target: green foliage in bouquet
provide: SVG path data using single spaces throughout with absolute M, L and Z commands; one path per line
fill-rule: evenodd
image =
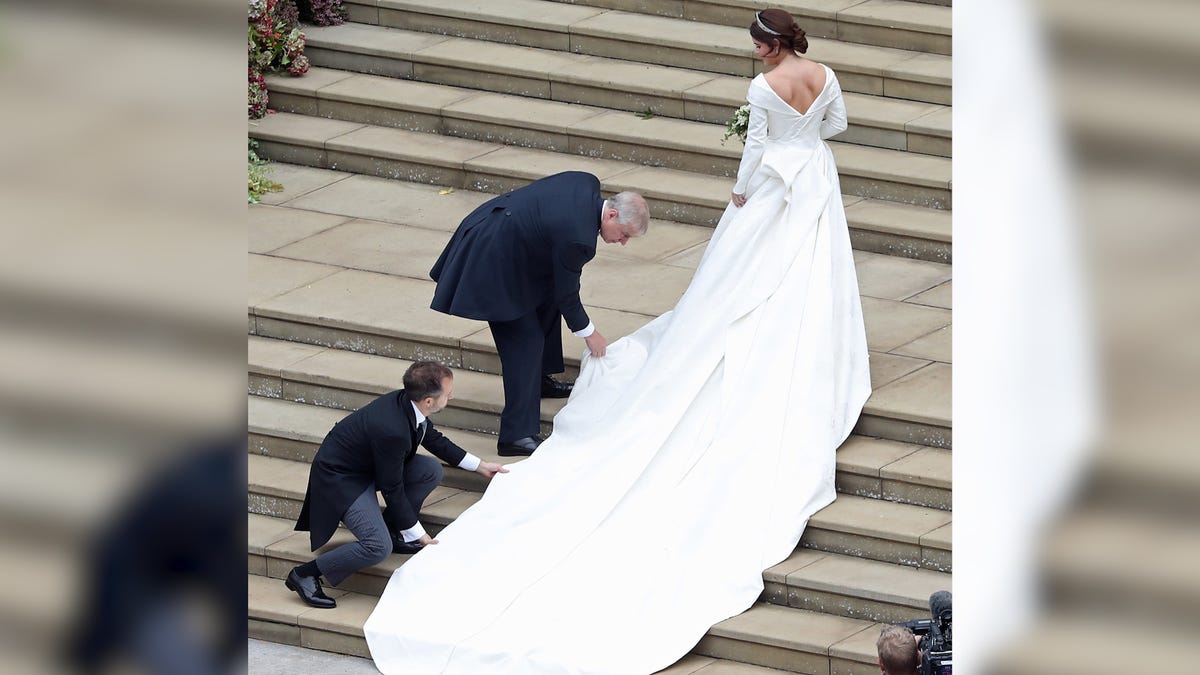
M 271 180 L 268 175 L 271 171 L 266 160 L 258 156 L 256 151 L 258 147 L 257 141 L 249 138 L 248 145 L 248 203 L 259 203 L 262 196 L 269 192 L 276 192 L 282 190 L 282 185 Z
M 735 136 L 744 143 L 748 132 L 749 121 L 750 117 L 750 108 L 748 104 L 735 110 L 730 120 L 727 125 L 727 130 L 721 141 L 722 145 L 730 138 Z

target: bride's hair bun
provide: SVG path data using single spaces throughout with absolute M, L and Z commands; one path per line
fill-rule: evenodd
M 800 53 L 807 53 L 808 43 L 805 32 L 795 21 L 789 13 L 782 9 L 770 8 L 757 13 L 754 21 L 750 26 L 750 31 L 753 38 L 758 41 L 765 44 L 774 45 Z
M 801 53 L 806 53 L 808 48 L 808 43 L 805 31 L 796 23 L 792 22 L 792 30 L 794 34 L 794 51 Z

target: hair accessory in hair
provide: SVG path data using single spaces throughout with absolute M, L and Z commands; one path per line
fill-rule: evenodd
M 765 25 L 762 21 L 760 17 L 760 12 L 755 12 L 755 18 L 756 22 L 760 28 L 769 33 L 773 35 L 782 37 L 782 34 L 776 31 L 771 29 Z

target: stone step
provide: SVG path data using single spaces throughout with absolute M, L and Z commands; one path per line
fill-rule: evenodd
M 412 361 L 252 336 L 248 339 L 249 355 L 249 393 L 344 410 L 356 410 L 383 393 L 400 388 L 403 374 Z M 439 414 L 439 422 L 444 426 L 490 434 L 497 434 L 503 397 L 500 376 L 461 369 L 456 369 L 454 398 L 449 406 Z M 541 404 L 542 433 L 550 433 L 553 416 L 564 405 L 564 399 L 546 399 Z M 432 358 L 430 353 L 421 358 Z
M 947 55 L 951 54 L 951 14 L 948 0 L 915 0 L 911 2 L 899 0 L 834 0 L 780 0 L 769 5 L 784 9 L 793 15 L 808 36 L 836 39 L 841 41 L 899 48 Z M 642 0 L 555 0 L 562 2 L 731 26 L 744 29 L 753 22 L 754 12 L 763 6 L 739 0 L 677 0 L 665 2 L 646 2 Z
M 1194 497 L 1200 489 L 1200 456 L 1190 450 L 1192 434 L 1182 433 L 1160 421 L 1168 414 L 1188 415 L 1195 410 L 1194 399 L 1180 398 L 1167 405 L 1160 405 L 1156 417 L 1146 416 L 1116 428 L 1091 452 L 1086 487 L 1081 488 L 1091 502 L 1103 503 L 1106 509 L 1116 511 L 1123 509 L 1140 514 L 1158 513 L 1173 519 L 1188 514 L 1193 518 L 1200 518 L 1200 503 Z
M 263 204 L 251 206 L 251 252 L 266 253 L 354 219 L 400 224 L 451 233 L 469 212 L 493 195 L 462 188 L 440 188 L 435 186 L 293 164 L 272 163 L 270 176 L 284 184 L 284 190 L 264 196 Z M 842 194 L 852 245 L 862 255 L 881 253 L 891 258 L 885 266 L 896 267 L 871 283 L 886 290 L 873 294 L 897 300 L 912 297 L 915 278 L 930 278 L 929 270 L 944 270 L 948 280 L 950 266 L 929 264 L 951 261 L 951 217 L 949 212 Z M 712 227 L 653 218 L 650 233 L 626 248 L 601 247 L 600 256 L 618 255 L 694 269 L 713 231 Z M 365 249 L 358 252 L 359 266 L 367 269 L 410 256 L 412 242 L 405 242 L 404 255 L 397 258 L 388 251 Z M 949 295 L 924 304 L 949 307 Z M 591 159 L 579 157 L 577 167 L 595 167 Z M 428 261 L 431 266 L 443 242 Z M 429 270 L 426 266 L 418 275 L 424 277 Z
M 878 623 L 759 603 L 740 615 L 714 625 L 690 654 L 660 673 L 674 675 L 697 673 L 708 675 L 765 675 L 777 668 L 787 672 L 874 675 L 878 672 L 874 642 L 883 626 Z M 379 601 L 375 596 L 332 589 L 326 591 L 339 602 L 335 609 L 314 609 L 303 604 L 276 579 L 250 574 L 248 578 L 249 635 L 253 638 L 369 658 L 369 651 L 361 628 Z
M 694 654 L 688 654 L 673 665 L 661 671 L 656 675 L 777 675 L 788 672 L 773 668 L 768 668 L 724 659 L 720 659 Z
M 853 434 L 837 451 L 837 490 L 842 493 L 946 510 L 952 510 L 952 455 L 949 449 L 922 446 Z
M 888 563 L 943 572 L 951 571 L 951 512 L 856 496 L 840 495 L 836 500 L 811 518 L 800 542 L 800 548 L 848 555 Z M 307 463 L 258 455 L 248 455 L 248 510 L 252 513 L 295 521 L 301 510 L 310 467 Z M 482 493 L 443 486 L 434 490 L 424 504 L 419 517 L 426 529 L 434 536 L 480 498 Z
M 1200 577 L 1196 574 L 1194 564 L 1200 554 L 1200 537 L 1193 515 L 1178 508 L 1174 514 L 1133 510 L 1125 504 L 1087 503 L 1067 513 L 1047 531 L 1040 561 L 1044 577 L 1042 586 L 1046 599 L 1061 609 L 1123 617 L 1135 617 L 1175 628 L 1190 626 L 1193 633 L 1200 625 Z
M 182 437 L 197 437 L 237 423 L 229 408 L 219 403 L 230 384 L 240 379 L 239 366 L 216 346 L 223 344 L 214 321 L 177 323 L 161 315 L 151 319 L 149 309 L 143 320 L 136 305 L 124 309 L 107 290 L 100 292 L 106 298 L 72 298 L 70 308 L 57 315 L 50 308 L 59 289 L 43 292 L 37 288 L 44 280 L 26 287 L 27 292 L 4 292 L 3 297 L 14 296 L 4 311 L 10 318 L 0 322 L 0 353 L 14 355 L 0 373 L 0 400 L 11 419 L 24 419 L 37 428 L 70 409 L 73 421 L 61 429 L 66 439 L 72 432 L 86 435 L 93 446 L 102 444 L 127 453 L 161 448 Z M 99 334 L 100 327 L 123 321 L 126 334 L 155 334 L 163 341 L 152 347 Z M 70 320 L 98 327 L 86 330 L 50 330 Z M 62 386 L 53 373 L 71 372 L 72 386 Z M 162 396 L 163 386 L 182 388 L 175 396 Z M 173 246 L 164 240 L 154 245 Z M 68 452 L 78 449 L 67 442 Z M 52 373 L 45 364 L 56 364 Z M 8 444 L 0 437 L 0 448 Z M 15 272 L 7 279 L 19 279 Z M 32 442 L 22 439 L 16 445 Z
M 415 358 L 422 348 L 450 348 L 464 353 L 453 355 L 449 366 L 494 373 L 500 369 L 486 324 L 433 312 L 428 306 L 435 284 L 424 275 L 451 234 L 387 223 L 353 220 L 266 254 L 249 254 L 249 333 L 317 344 L 334 344 L 352 351 Z M 859 279 L 874 386 L 878 388 L 932 363 L 950 364 L 951 313 L 948 308 L 948 267 L 857 251 Z M 601 252 L 585 270 L 581 297 L 594 322 L 611 341 L 628 334 L 674 306 L 692 279 L 692 267 L 652 260 L 659 245 L 669 251 L 674 244 L 664 241 L 677 233 L 652 229 L 646 237 L 615 253 Z M 300 221 L 305 211 L 276 208 L 259 219 Z M 577 339 L 564 341 L 568 366 L 578 366 L 583 347 Z M 304 326 L 328 331 L 325 335 L 282 332 Z M 703 246 L 687 248 L 688 256 L 700 256 Z M 632 252 L 644 242 L 646 249 Z M 676 263 L 680 256 L 667 254 Z
M 644 113 L 648 110 L 656 115 L 725 125 L 733 110 L 745 103 L 749 81 L 746 77 L 715 74 L 698 75 L 694 72 L 648 64 L 629 72 L 625 62 L 588 57 L 583 63 L 590 69 L 578 68 L 568 76 L 554 70 L 539 71 L 530 69 L 540 67 L 536 55 L 520 52 L 524 48 L 502 46 L 504 53 L 494 55 L 489 67 L 509 66 L 509 73 L 491 73 L 484 77 L 467 78 L 461 83 L 474 89 L 502 93 L 508 92 L 527 97 Z M 892 98 L 869 92 L 859 93 L 843 87 L 851 127 L 839 137 L 846 141 L 948 156 L 952 130 L 950 108 L 946 105 Z M 438 73 L 415 69 L 411 78 L 429 83 L 459 84 Z M 548 79 L 550 87 L 533 86 L 536 78 Z M 900 146 L 900 130 L 908 132 L 907 145 Z M 471 72 L 469 63 L 461 66 Z M 623 74 L 626 80 L 614 78 Z
M 327 673 L 339 675 L 376 675 L 378 671 L 370 659 L 312 649 L 306 649 L 297 645 L 281 645 L 251 638 L 249 642 L 249 668 L 252 673 Z M 687 655 L 664 670 L 659 671 L 659 675 L 780 675 L 787 672 L 753 665 L 695 655 Z M 18 669 L 13 672 L 34 672 L 30 670 Z
M 369 9 L 357 12 L 353 20 L 362 24 L 575 54 L 749 77 L 760 71 L 763 64 L 753 57 L 747 26 L 752 21 L 753 9 L 737 12 L 748 19 L 736 26 L 541 0 L 481 0 L 449 6 L 436 0 L 377 0 L 378 17 Z M 848 90 L 949 104 L 951 84 L 950 56 L 811 36 L 806 56 L 834 67 Z M 876 0 L 846 11 L 846 34 L 897 43 L 906 41 L 949 51 L 950 13 L 903 2 Z M 927 27 L 937 32 L 922 32 Z
M 307 485 L 310 465 L 306 463 L 256 455 L 248 455 L 248 512 L 294 522 L 300 514 Z M 426 500 L 419 515 L 420 522 L 434 536 L 480 498 L 483 493 L 460 490 L 443 485 L 435 489 Z M 379 505 L 384 506 L 381 496 Z
M 765 603 L 872 621 L 895 622 L 928 617 L 928 596 L 935 591 L 951 588 L 952 578 L 948 573 L 800 548 L 788 559 L 763 572 L 764 589 L 761 599 Z M 308 533 L 293 531 L 295 520 L 254 513 L 248 513 L 248 569 L 251 573 L 283 580 L 292 567 L 313 559 Z M 381 595 L 391 574 L 411 556 L 394 554 L 379 564 L 363 569 L 343 582 L 339 589 L 376 596 Z M 340 526 L 331 541 L 317 551 L 323 552 L 354 540 L 353 534 Z
M 288 113 L 277 113 L 249 123 L 249 136 L 259 141 L 261 155 L 276 161 L 348 172 L 499 194 L 563 170 L 586 170 L 600 177 L 604 191 L 638 190 L 646 199 L 654 217 L 691 224 L 715 226 L 727 205 L 734 179 L 621 161 L 582 156 Z M 926 257 L 946 261 L 950 253 L 939 251 L 949 243 L 948 218 L 927 223 L 926 211 L 951 208 L 950 159 L 849 144 L 832 144 L 843 191 L 852 196 L 898 203 L 930 208 L 893 211 L 918 225 L 892 224 L 910 231 L 907 238 L 893 236 L 893 247 L 902 253 L 906 246 L 922 251 Z M 937 236 L 920 237 L 919 226 L 939 229 Z M 887 234 L 878 226 L 870 231 L 877 236 Z M 846 204 L 848 221 L 856 203 Z
M 838 451 L 837 489 L 843 493 L 949 510 L 952 504 L 951 482 L 951 452 L 947 450 L 853 435 Z M 248 440 L 250 453 L 305 463 L 310 463 L 325 436 L 335 423 L 347 414 L 346 410 L 315 406 L 274 398 L 250 396 L 248 400 Z M 499 457 L 496 452 L 496 436 L 456 429 L 439 421 L 438 426 L 460 446 L 487 461 L 510 463 L 513 459 Z M 448 467 L 443 482 L 446 487 L 482 492 L 487 486 L 487 479 L 476 473 Z
M 307 464 L 310 464 L 325 436 L 335 423 L 347 415 L 348 411 L 259 396 L 248 396 L 248 440 L 250 453 Z M 437 426 L 457 444 L 484 460 L 508 464 L 521 458 L 500 457 L 497 453 L 496 436 L 463 430 L 444 425 L 439 418 Z M 483 493 L 489 481 L 480 474 L 446 466 L 446 471 L 442 483 L 446 487 Z M 432 457 L 424 448 L 419 448 L 418 453 Z
M 739 141 L 722 141 L 726 125 L 664 117 L 643 118 L 624 111 L 377 76 L 313 67 L 302 79 L 278 74 L 267 76 L 272 110 L 568 153 L 624 160 L 715 175 L 735 176 L 743 147 Z M 838 142 L 949 157 L 951 144 L 948 132 L 933 128 L 943 116 L 949 123 L 950 108 L 847 93 L 850 129 L 836 137 Z M 731 97 L 730 110 L 738 105 L 737 97 Z
M 425 230 L 438 230 L 448 237 L 464 216 L 493 195 L 464 189 L 445 189 L 433 186 L 291 164 L 273 163 L 271 177 L 284 183 L 283 191 L 266 195 L 263 204 L 250 206 L 250 251 L 333 263 L 340 260 L 353 267 L 424 278 L 446 241 L 435 242 Z M 860 285 L 865 295 L 948 309 L 950 305 L 950 266 L 945 264 L 951 255 L 949 212 L 843 195 Z M 598 256 L 628 258 L 694 270 L 713 231 L 711 227 L 653 219 L 649 233 L 626 247 L 602 246 Z M 417 242 L 438 250 L 413 252 Z M 351 241 L 334 246 L 333 237 L 351 237 Z M 353 244 L 353 258 L 338 258 L 349 255 L 345 246 Z M 387 228 L 384 223 L 403 226 Z
M 753 69 L 733 75 L 681 68 L 655 62 L 645 63 L 353 23 L 327 27 L 306 26 L 306 53 L 313 65 L 362 73 L 639 112 L 650 111 L 657 115 L 725 124 L 735 106 L 743 104 Z M 900 73 L 886 58 L 913 54 L 889 49 L 879 65 L 855 64 L 880 59 L 879 48 L 831 42 L 820 56 L 810 49 L 810 55 L 835 69 L 844 92 L 951 106 L 949 56 L 918 55 L 899 61 L 928 74 Z M 948 132 L 948 121 L 940 121 L 936 127 Z M 739 49 L 749 42 L 742 35 Z
M 1149 672 L 1182 675 L 1194 672 L 1200 655 L 1200 643 L 1197 639 L 1194 620 L 1175 625 L 1163 625 L 1147 621 L 1144 617 L 1086 611 L 1072 612 L 1051 608 L 1043 611 L 1003 644 L 997 644 L 992 656 L 982 664 L 990 675 L 1060 675 L 1064 673 L 1087 673 L 1091 675 L 1120 675 Z M 1097 646 L 1136 644 L 1138 649 L 1101 649 Z
M 840 495 L 835 502 L 812 517 L 801 540 L 801 547 L 933 570 L 948 572 L 952 570 L 952 531 L 951 514 L 946 511 L 855 496 Z
M 412 185 L 402 208 L 434 212 L 440 199 L 448 200 L 432 230 L 370 221 L 342 221 L 342 216 L 261 205 L 251 209 L 251 246 L 275 247 L 273 255 L 251 254 L 248 260 L 250 334 L 405 359 L 435 358 L 455 368 L 494 373 L 500 369 L 491 335 L 483 323 L 443 315 L 427 308 L 435 284 L 424 276 L 458 220 L 445 208 L 469 208 L 475 198 Z M 864 434 L 948 447 L 950 442 L 950 355 L 949 267 L 858 251 L 857 262 L 875 393 L 862 420 Z M 601 331 L 613 341 L 671 308 L 692 278 L 690 268 L 667 263 L 680 263 L 681 248 L 694 260 L 703 251 L 685 230 L 667 227 L 653 229 L 633 246 L 618 249 L 621 255 L 599 254 L 585 272 L 583 300 Z M 346 199 L 356 205 L 373 199 L 372 209 L 389 210 L 390 199 L 375 189 L 381 183 L 390 188 L 392 182 L 356 177 L 332 185 L 353 188 L 319 203 L 322 208 L 345 212 Z M 572 377 L 583 349 L 563 327 L 567 361 Z M 346 269 L 343 265 L 361 265 L 369 269 Z M 358 187 L 350 185 L 359 179 L 368 183 Z
M 255 305 L 255 334 L 249 338 L 250 393 L 353 410 L 381 393 L 395 389 L 411 359 L 434 359 L 458 370 L 455 403 L 443 414 L 449 426 L 495 434 L 503 400 L 497 358 L 489 330 L 480 323 L 436 313 L 426 307 L 434 282 L 345 269 Z M 945 448 L 951 447 L 950 364 L 888 353 L 871 353 L 874 390 L 855 429 L 859 434 Z M 948 311 L 880 300 L 864 303 L 869 346 L 893 334 L 895 344 L 919 344 L 931 336 L 910 339 L 927 331 L 946 332 L 919 322 L 949 323 Z M 592 311 L 592 316 L 614 341 L 651 319 L 650 314 Z M 329 267 L 268 258 L 251 274 L 292 273 L 313 267 L 320 273 Z M 562 400 L 542 401 L 543 431 L 561 406 Z M 576 366 L 578 352 L 567 348 Z

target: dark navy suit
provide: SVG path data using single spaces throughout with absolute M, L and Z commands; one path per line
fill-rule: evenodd
M 329 541 L 341 520 L 353 532 L 357 540 L 321 554 L 317 559 L 318 567 L 327 580 L 335 586 L 355 571 L 379 562 L 391 553 L 391 535 L 416 525 L 422 503 L 441 481 L 442 469 L 437 461 L 416 453 L 419 444 L 453 467 L 461 464 L 467 452 L 441 434 L 427 418 L 423 431 L 417 424 L 412 402 L 403 389 L 383 395 L 339 421 L 326 436 L 311 465 L 307 492 L 295 529 L 310 532 L 310 545 L 314 551 Z M 383 496 L 387 509 L 381 514 L 376 497 L 377 490 Z
M 586 328 L 590 321 L 579 298 L 580 276 L 583 266 L 595 256 L 603 203 L 598 177 L 580 171 L 552 175 L 484 203 L 464 219 L 429 274 L 437 285 L 431 307 L 438 311 L 466 318 L 488 321 L 501 359 L 505 394 L 505 407 L 501 417 L 500 442 L 510 442 L 538 433 L 541 375 L 564 371 L 560 327 L 562 318 L 573 332 Z

